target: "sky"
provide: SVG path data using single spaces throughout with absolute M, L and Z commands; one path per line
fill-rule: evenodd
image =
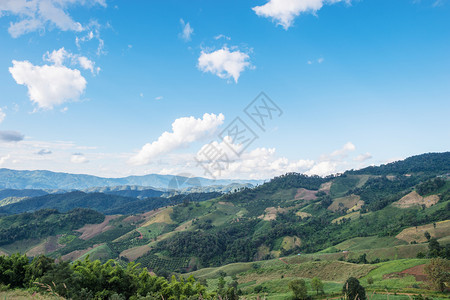
M 243 0 L 213 1 L 137 0 L 133 1 L 103 0 L 0 0 L 0 167 L 21 170 L 46 170 L 114 177 L 149 174 L 180 174 L 217 178 L 266 179 L 289 172 L 323 176 L 370 165 L 378 165 L 423 153 L 449 151 L 450 144 L 450 0 Z

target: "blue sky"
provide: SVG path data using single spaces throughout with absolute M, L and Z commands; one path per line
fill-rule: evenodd
M 292 171 L 323 175 L 374 164 L 379 164 L 425 152 L 446 151 L 450 149 L 450 2 L 443 0 L 400 1 L 370 0 L 348 1 L 312 0 L 166 1 L 58 0 L 0 1 L 0 167 L 16 169 L 43 169 L 113 177 L 151 173 L 172 174 L 189 173 L 207 177 L 266 178 Z M 284 113 L 269 120 L 264 132 L 242 111 L 261 91 L 265 92 Z M 217 137 L 236 117 L 240 117 L 259 137 L 238 155 L 231 150 L 244 148 L 236 140 Z M 224 154 L 219 161 L 203 156 L 208 148 Z

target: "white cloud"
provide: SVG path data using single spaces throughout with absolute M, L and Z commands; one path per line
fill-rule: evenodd
M 82 5 L 89 5 L 89 6 L 97 4 L 104 6 L 106 6 L 106 0 L 41 0 L 2 0 L 0 3 L 0 17 L 7 15 L 8 16 L 13 16 L 17 18 L 17 22 L 11 22 L 8 30 L 11 36 L 15 38 L 27 33 L 39 30 L 45 29 L 49 24 L 63 31 L 71 31 L 80 32 L 84 30 L 82 25 L 71 18 L 67 11 L 69 6 Z
M 226 79 L 233 78 L 236 83 L 237 83 L 241 73 L 247 68 L 251 67 L 249 60 L 249 55 L 238 50 L 230 51 L 225 45 L 223 48 L 212 52 L 206 52 L 202 50 L 201 54 L 198 60 L 198 67 L 201 71 L 205 72 L 209 72 L 216 75 L 221 78 Z
M 0 157 L 0 166 L 1 166 L 7 162 L 11 157 L 10 154 L 7 154 L 7 155 Z
M 320 159 L 316 162 L 312 168 L 308 170 L 305 174 L 310 175 L 315 175 L 324 176 L 336 173 L 342 171 L 347 166 L 348 168 L 348 163 L 346 160 L 350 153 L 356 150 L 356 148 L 354 144 L 348 141 L 343 147 L 332 152 L 331 154 L 321 155 Z
M 324 62 L 324 58 L 320 57 L 322 58 L 317 59 L 317 62 L 320 64 Z
M 310 160 L 300 160 L 292 161 L 284 157 L 277 157 L 275 148 L 257 148 L 251 151 L 245 151 L 239 156 L 228 146 L 232 141 L 229 137 L 225 137 L 223 141 L 219 142 L 215 141 L 205 145 L 200 149 L 196 155 L 196 160 L 200 162 L 200 166 L 204 172 L 200 175 L 219 178 L 242 178 L 265 179 L 289 172 L 305 172 L 314 165 L 314 161 Z M 235 149 L 239 148 L 238 144 L 231 147 Z M 208 153 L 211 155 L 204 155 Z
M 362 162 L 368 160 L 372 158 L 372 156 L 368 151 L 367 153 L 358 155 L 358 156 L 354 158 L 354 161 Z
M 286 30 L 292 26 L 294 19 L 302 13 L 312 13 L 314 14 L 323 7 L 324 3 L 329 5 L 344 1 L 349 4 L 352 1 L 348 0 L 269 0 L 267 3 L 261 6 L 257 6 L 252 8 L 255 13 L 259 16 L 270 18 L 278 24 L 276 25 L 280 25 Z
M 231 40 L 231 37 L 225 36 L 227 35 L 220 34 L 214 37 L 214 39 L 218 40 L 223 38 L 223 39 L 227 40 Z
M 154 158 L 180 148 L 185 147 L 194 142 L 210 137 L 216 132 L 218 127 L 223 124 L 225 118 L 223 114 L 218 115 L 204 113 L 203 118 L 185 117 L 177 119 L 172 123 L 172 132 L 165 132 L 154 142 L 145 144 L 139 152 L 139 153 L 130 158 L 130 163 L 137 165 L 149 164 Z
M 180 19 L 180 22 L 182 26 L 182 32 L 180 33 L 180 37 L 186 42 L 191 40 L 191 37 L 194 31 L 192 27 L 191 27 L 189 22 L 185 23 L 186 22 L 182 19 Z
M 82 68 L 86 70 L 90 70 L 92 74 L 97 74 L 100 72 L 100 68 L 99 67 L 95 68 L 95 63 L 87 58 L 83 56 L 78 56 L 77 58 L 79 63 Z
M 163 98 L 163 96 L 159 96 L 155 97 L 155 100 L 162 100 Z
M 83 153 L 75 153 L 71 155 L 70 161 L 73 163 L 77 164 L 88 163 L 89 161 L 84 155 Z
M 43 60 L 46 61 L 53 63 L 54 65 L 59 66 L 63 65 L 64 61 L 72 56 L 69 52 L 66 51 L 64 47 L 57 50 L 55 50 L 51 52 L 51 53 L 47 51 L 45 55 L 44 53 Z
M 331 153 L 331 157 L 347 157 L 349 153 L 355 150 L 356 150 L 356 148 L 354 144 L 350 142 L 348 142 L 340 149 L 336 150 Z
M 304 173 L 307 175 L 313 175 L 324 176 L 336 173 L 336 168 L 338 164 L 336 162 L 330 161 L 323 161 L 315 164 L 311 169 Z
M 63 65 L 65 58 L 80 58 L 80 56 L 73 56 L 62 48 L 44 55 L 44 59 L 54 64 L 40 66 L 34 65 L 28 61 L 19 61 L 13 60 L 13 66 L 8 69 L 16 83 L 27 86 L 30 100 L 39 106 L 38 108 L 51 109 L 55 106 L 60 105 L 66 102 L 78 100 L 81 95 L 84 91 L 87 83 L 85 79 L 81 74 L 79 70 L 69 68 Z
M 6 112 L 5 114 L 1 108 L 0 109 L 0 123 L 2 123 L 6 117 Z

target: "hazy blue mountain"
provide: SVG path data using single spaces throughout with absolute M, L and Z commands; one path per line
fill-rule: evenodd
M 254 180 L 213 180 L 199 177 L 191 178 L 180 176 L 151 174 L 140 176 L 132 176 L 121 178 L 104 178 L 90 175 L 62 173 L 41 170 L 31 171 L 26 171 L 6 169 L 2 168 L 0 171 L 0 189 L 64 189 L 68 190 L 73 189 L 86 189 L 95 187 L 130 186 L 137 186 L 150 187 L 158 189 L 180 189 L 195 186 L 228 185 L 234 183 L 245 184 L 249 183 L 255 185 L 262 183 L 262 181 Z
M 29 189 L 19 189 L 21 190 L 13 189 L 3 189 L 5 190 L 0 190 L 0 200 L 7 198 L 13 197 L 17 198 L 30 197 L 34 197 L 41 196 L 49 194 L 49 193 L 43 190 Z
M 98 187 L 86 189 L 82 190 L 87 193 L 102 193 L 112 195 L 116 195 L 126 197 L 130 197 L 142 199 L 142 198 L 157 197 L 161 197 L 165 192 L 161 189 L 162 190 L 152 188 L 137 186 L 115 186 L 111 187 Z

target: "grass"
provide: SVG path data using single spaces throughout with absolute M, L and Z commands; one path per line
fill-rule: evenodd
M 19 252 L 20 253 L 25 253 L 29 250 L 43 242 L 43 240 L 39 239 L 27 239 L 23 240 L 17 241 L 11 244 L 5 245 L 4 244 L 0 250 L 8 254 L 11 254 Z
M 418 283 L 413 276 L 408 276 L 401 278 L 393 278 L 385 279 L 384 276 L 391 273 L 400 272 L 406 269 L 411 268 L 415 266 L 427 263 L 430 260 L 424 259 L 402 259 L 398 260 L 380 263 L 375 265 L 376 269 L 373 270 L 361 279 L 362 284 L 367 286 L 367 279 L 371 277 L 375 282 L 370 286 L 373 288 L 387 288 L 391 289 L 406 288 L 410 288 L 414 284 L 418 284 Z
M 374 236 L 370 237 L 359 237 L 348 240 L 334 246 L 337 250 L 347 250 L 352 251 L 356 250 L 375 249 L 381 248 L 392 247 L 402 245 L 407 245 L 408 243 L 404 241 L 397 239 L 394 237 L 383 237 Z
M 24 290 L 10 290 L 6 291 L 0 291 L 0 299 L 11 300 L 27 300 L 31 299 L 40 300 L 50 300 L 61 299 L 61 298 L 54 296 L 38 293 L 36 293 Z
M 101 245 L 97 247 L 96 247 L 79 257 L 77 260 L 84 260 L 87 255 L 89 255 L 89 259 L 92 261 L 95 260 L 99 260 L 103 263 L 114 256 L 114 255 L 110 248 L 106 245 Z

